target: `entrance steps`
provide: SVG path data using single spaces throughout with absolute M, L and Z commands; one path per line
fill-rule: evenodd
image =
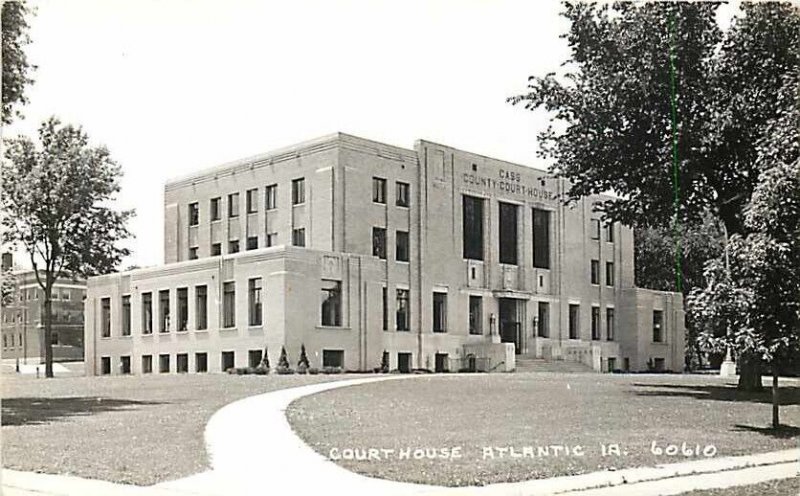
M 580 373 L 591 373 L 595 372 L 590 366 L 577 362 L 562 360 L 554 360 L 522 355 L 516 355 L 516 366 L 515 371 L 523 373 L 534 372 Z

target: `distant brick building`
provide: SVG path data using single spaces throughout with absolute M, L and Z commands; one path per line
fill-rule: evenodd
M 44 362 L 45 350 L 44 325 L 42 319 L 44 311 L 43 293 L 32 270 L 15 269 L 11 271 L 12 291 L 8 299 L 8 304 L 3 307 L 0 329 L 2 333 L 2 358 L 7 359 L 18 359 L 23 363 L 35 363 Z M 86 286 L 83 281 L 73 281 L 67 278 L 61 278 L 54 284 L 52 300 L 52 330 L 53 356 L 55 361 L 78 360 L 83 359 L 84 305 Z M 10 266 L 11 262 L 9 254 L 3 254 L 3 266 Z
M 231 163 L 169 182 L 165 189 L 165 266 L 90 278 L 86 303 L 86 361 L 88 373 L 204 372 L 257 364 L 266 345 L 274 365 L 283 345 L 295 363 L 303 343 L 313 367 L 338 366 L 354 370 L 372 370 L 386 360 L 392 369 L 514 368 L 515 354 L 584 363 L 598 371 L 662 369 L 682 370 L 684 352 L 683 308 L 680 295 L 633 287 L 633 231 L 618 224 L 604 225 L 594 207 L 599 197 L 587 197 L 568 207 L 558 200 L 568 185 L 542 171 L 420 140 L 409 150 L 340 133 Z

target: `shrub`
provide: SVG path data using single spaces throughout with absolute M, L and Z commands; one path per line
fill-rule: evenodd
M 261 363 L 260 362 L 259 367 L 266 369 L 267 373 L 269 372 L 270 366 L 269 358 L 268 353 L 268 347 L 265 346 L 265 347 Z
M 258 366 L 254 368 L 252 373 L 258 375 L 265 375 L 269 374 L 269 368 L 265 366 L 264 368 L 263 363 Z
M 387 354 L 385 350 L 383 352 L 381 362 L 380 371 L 384 373 L 388 373 L 390 369 L 388 352 Z
M 308 370 L 309 366 L 308 368 L 303 362 L 299 362 L 301 363 L 298 363 L 297 370 L 296 370 L 298 374 L 306 374 Z
M 341 374 L 342 372 L 342 367 L 337 367 L 327 366 L 322 369 L 322 373 L 327 374 Z
M 292 368 L 288 367 L 284 367 L 280 365 L 278 365 L 275 370 L 276 374 L 281 375 L 290 375 L 295 373 L 295 372 Z
M 280 368 L 289 369 L 290 367 L 287 354 L 285 349 L 286 348 L 282 346 L 278 364 L 277 368 Z
M 310 367 L 309 362 L 306 354 L 306 350 L 304 344 L 301 344 L 301 346 L 300 357 L 297 366 L 298 364 L 298 372 L 302 364 L 305 370 L 306 370 Z
M 319 374 L 320 370 L 314 367 L 310 367 L 307 372 L 311 375 L 315 375 Z

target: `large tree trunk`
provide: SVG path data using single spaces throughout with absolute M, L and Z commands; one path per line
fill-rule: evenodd
M 780 425 L 779 414 L 779 397 L 778 370 L 777 363 L 773 362 L 772 369 L 772 425 L 774 429 L 778 429 Z
M 52 302 L 51 298 L 52 292 L 51 288 L 44 291 L 44 331 L 45 367 L 45 375 L 48 379 L 54 377 L 53 370 L 53 353 L 51 337 L 52 333 Z
M 759 358 L 755 355 L 742 353 L 738 358 L 739 368 L 739 377 L 737 389 L 741 391 L 756 392 L 762 391 L 763 387 L 761 375 L 761 363 Z

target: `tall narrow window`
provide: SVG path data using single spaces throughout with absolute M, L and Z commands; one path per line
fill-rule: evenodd
M 518 248 L 517 237 L 517 215 L 518 207 L 512 204 L 499 202 L 499 263 L 516 265 Z
M 321 314 L 321 322 L 323 326 L 341 326 L 341 281 L 323 280 L 321 289 L 322 293 Z
M 169 373 L 170 369 L 170 354 L 159 354 L 159 373 Z
M 292 204 L 295 205 L 301 204 L 305 202 L 305 185 L 304 178 L 299 178 L 292 181 Z
M 199 204 L 196 202 L 189 204 L 189 226 L 197 226 L 199 223 Z
M 537 332 L 538 336 L 546 338 L 550 336 L 549 329 L 549 303 L 545 302 L 538 302 L 537 321 Z
M 195 355 L 195 371 L 199 373 L 204 373 L 208 371 L 208 356 L 206 352 L 196 352 Z
M 386 259 L 386 229 L 379 227 L 372 227 L 372 255 L 377 257 L 381 259 Z
M 159 331 L 163 333 L 169 332 L 170 310 L 170 303 L 169 290 L 160 290 L 159 293 Z
M 268 247 L 276 246 L 277 244 L 277 240 L 278 234 L 275 232 L 271 233 L 267 233 L 265 239 L 265 246 Z
M 590 234 L 591 239 L 595 240 L 599 240 L 600 236 L 601 224 L 599 219 L 591 219 Z
M 615 275 L 614 266 L 614 262 L 606 262 L 606 286 L 614 286 L 615 282 L 614 275 Z
M 373 177 L 372 183 L 373 187 L 373 202 L 377 203 L 386 204 L 386 179 L 377 177 Z
M 277 184 L 273 184 L 266 187 L 265 200 L 265 210 L 271 210 L 277 208 Z
M 228 216 L 232 218 L 234 217 L 238 217 L 239 213 L 239 193 L 233 193 L 228 195 Z
M 177 288 L 177 318 L 178 316 L 177 325 L 178 323 L 177 331 L 184 331 L 188 330 L 188 288 Z
M 292 236 L 292 242 L 293 246 L 301 247 L 305 247 L 305 228 L 297 228 L 293 229 Z
M 153 330 L 153 311 L 152 292 L 142 293 L 142 334 L 151 334 Z
M 604 228 L 605 234 L 605 241 L 608 242 L 614 242 L 614 224 L 610 222 L 605 224 Z
M 122 298 L 122 327 L 121 332 L 123 336 L 129 336 L 131 333 L 131 299 L 130 295 L 123 295 Z
M 254 326 L 258 326 L 262 325 L 262 278 L 253 278 L 248 281 L 249 321 L 249 325 Z
M 230 240 L 229 242 L 228 253 L 232 254 L 240 252 L 239 251 L 239 240 Z
M 401 231 L 397 230 L 396 233 L 396 252 L 395 257 L 396 261 L 405 262 L 409 262 L 409 233 L 406 231 Z
M 476 335 L 482 334 L 482 296 L 469 295 L 469 314 L 468 318 L 469 324 L 469 334 Z
M 210 200 L 210 221 L 216 221 L 221 219 L 221 197 L 217 197 Z
M 409 293 L 408 289 L 396 289 L 396 327 L 397 331 L 408 331 L 409 329 Z
M 188 251 L 188 259 L 190 260 L 194 260 L 198 259 L 198 247 L 190 247 Z
M 403 207 L 410 207 L 410 185 L 407 183 L 397 181 L 396 186 L 396 206 Z
M 143 374 L 148 374 L 152 373 L 153 369 L 152 355 L 142 355 L 141 360 L 141 369 Z
M 246 191 L 246 210 L 248 214 L 255 213 L 258 211 L 258 189 L 250 189 Z
M 653 342 L 663 342 L 663 311 L 657 310 L 653 310 Z
M 607 341 L 614 341 L 615 337 L 615 321 L 614 308 L 606 308 L 606 317 Z
M 462 201 L 462 225 L 463 247 L 463 256 L 465 259 L 484 260 L 484 238 L 483 234 L 484 214 L 484 200 L 480 198 L 464 195 Z
M 441 292 L 433 292 L 433 332 L 447 332 L 447 293 Z
M 223 327 L 228 328 L 235 327 L 235 309 L 235 282 L 225 282 L 223 285 Z
M 591 311 L 591 334 L 592 340 L 601 340 L 600 321 L 600 308 L 596 306 L 592 306 Z
M 534 208 L 533 211 L 533 266 L 538 268 L 550 269 L 550 212 L 545 210 Z
M 580 335 L 580 306 L 576 304 L 569 304 L 569 339 L 578 339 Z
M 101 327 L 102 337 L 111 337 L 111 298 L 101 298 Z
M 599 260 L 591 260 L 590 273 L 591 271 L 591 283 L 596 285 L 600 284 L 600 275 Z
M 382 329 L 385 331 L 388 327 L 388 299 L 387 294 L 388 292 L 386 287 L 382 287 Z
M 199 285 L 195 287 L 195 328 L 198 330 L 203 330 L 207 329 L 207 285 Z

